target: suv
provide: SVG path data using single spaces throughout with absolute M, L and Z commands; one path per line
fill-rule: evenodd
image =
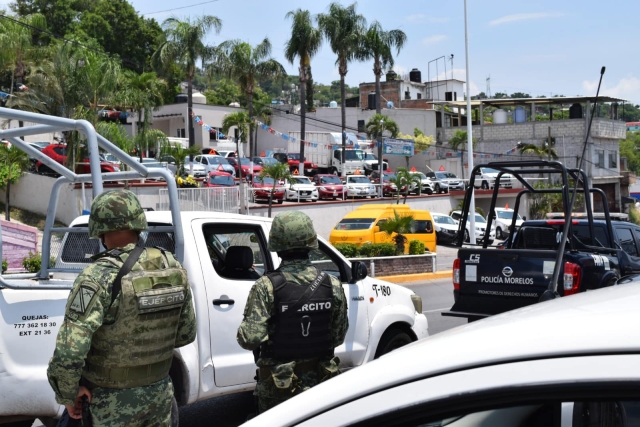
M 475 188 L 480 188 L 485 190 L 494 188 L 495 182 L 499 173 L 498 170 L 487 167 L 481 167 L 476 171 L 476 175 L 474 185 Z M 511 180 L 512 176 L 509 174 L 503 174 L 500 180 L 500 187 L 505 188 L 512 188 L 512 184 Z
M 454 174 L 450 172 L 446 171 L 432 171 L 426 173 L 426 176 L 432 181 L 433 185 L 433 189 L 434 193 L 438 193 L 442 192 L 447 193 L 451 190 L 465 190 L 465 185 L 463 180 L 459 178 Z
M 511 227 L 513 217 L 515 213 L 514 209 L 502 208 L 495 208 L 495 216 L 494 218 L 496 230 L 496 238 L 499 240 L 503 240 L 507 238 L 511 233 L 510 227 Z M 519 214 L 516 214 L 515 230 L 512 231 L 517 232 L 524 220 Z
M 475 215 L 475 234 L 477 242 L 481 242 L 484 238 L 487 222 L 483 216 L 476 212 Z M 451 212 L 450 216 L 451 216 L 458 225 L 462 219 L 462 211 L 456 210 Z M 469 243 L 470 239 L 470 222 L 467 218 L 464 234 L 464 241 Z M 496 236 L 495 228 L 492 223 L 491 231 L 490 231 L 488 243 L 492 244 Z

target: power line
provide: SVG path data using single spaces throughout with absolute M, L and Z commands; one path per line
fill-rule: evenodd
M 211 0 L 203 2 L 186 6 L 169 9 L 160 11 L 145 13 L 140 14 L 144 16 L 146 15 L 150 15 L 167 12 L 194 7 L 197 6 L 216 2 L 219 0 Z

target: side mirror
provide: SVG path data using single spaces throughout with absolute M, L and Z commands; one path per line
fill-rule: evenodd
M 352 261 L 351 268 L 351 284 L 355 283 L 366 278 L 368 273 L 367 268 L 365 263 L 361 261 Z
M 380 227 L 378 226 L 374 226 L 373 228 L 373 232 L 375 233 L 380 232 Z
M 528 219 L 526 218 L 528 217 L 524 216 L 522 217 L 523 221 L 526 221 Z

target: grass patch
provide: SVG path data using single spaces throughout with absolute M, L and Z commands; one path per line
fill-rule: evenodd
M 10 209 L 10 218 L 14 220 L 29 226 L 35 227 L 39 230 L 43 232 L 45 224 L 46 216 L 26 210 L 11 206 Z M 6 218 L 5 217 L 5 211 L 6 207 L 4 203 L 0 202 L 0 214 L 2 219 Z M 59 227 L 66 227 L 67 225 L 63 223 L 56 220 L 54 223 L 54 226 Z

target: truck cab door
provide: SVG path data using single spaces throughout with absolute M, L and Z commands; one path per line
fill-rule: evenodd
M 216 387 L 225 387 L 253 383 L 255 372 L 253 353 L 240 347 L 236 340 L 237 330 L 243 318 L 243 314 L 250 289 L 258 278 L 273 268 L 273 260 L 267 249 L 267 232 L 260 221 L 247 220 L 240 222 L 202 220 L 193 221 L 192 226 L 203 275 L 209 313 L 211 358 Z M 246 257 L 251 256 L 251 261 Z

